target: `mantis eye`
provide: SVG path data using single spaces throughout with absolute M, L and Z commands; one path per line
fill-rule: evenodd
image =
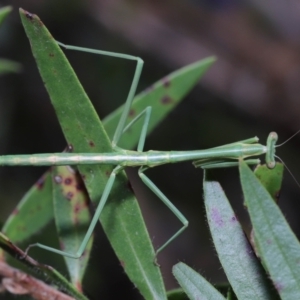
M 266 163 L 269 169 L 273 169 L 274 168 L 276 164 L 275 157 L 275 150 L 276 146 L 275 146 L 278 139 L 278 136 L 276 132 L 271 132 L 268 137 L 266 145 L 267 145 L 266 158 Z

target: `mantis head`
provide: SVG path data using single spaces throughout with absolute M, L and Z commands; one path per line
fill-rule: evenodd
M 276 164 L 275 157 L 275 153 L 276 143 L 278 139 L 278 136 L 276 132 L 271 132 L 268 137 L 267 140 L 266 147 L 267 145 L 266 158 L 266 163 L 269 169 L 273 169 L 274 168 Z

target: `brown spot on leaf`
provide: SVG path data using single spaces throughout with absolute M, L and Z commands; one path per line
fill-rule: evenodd
M 79 183 L 77 183 L 76 186 L 75 185 L 77 191 L 82 191 L 84 188 L 83 184 Z
M 45 181 L 45 179 L 46 178 L 43 177 L 39 178 L 40 179 L 36 182 L 36 186 L 38 190 L 39 190 L 43 189 Z
M 82 292 L 82 285 L 78 280 L 75 285 L 76 285 L 76 289 L 80 292 Z
M 74 194 L 73 192 L 69 192 L 66 194 L 66 198 L 69 200 L 71 200 L 73 198 Z
M 26 18 L 30 20 L 31 22 L 33 19 L 33 14 L 32 14 L 27 11 L 25 11 L 25 14 Z
M 89 146 L 91 147 L 95 147 L 95 143 L 93 141 L 89 141 Z
M 20 211 L 16 208 L 17 209 L 14 209 L 12 213 L 13 215 L 17 215 L 19 212 Z
M 49 57 L 54 57 L 55 55 L 53 53 L 49 53 Z
M 19 226 L 17 227 L 19 231 L 26 232 L 27 230 L 26 226 Z
M 173 101 L 171 97 L 167 95 L 165 96 L 161 99 L 161 103 L 164 105 L 171 104 Z
M 136 113 L 134 109 L 130 109 L 129 113 L 129 117 L 133 118 L 134 117 Z
M 125 263 L 122 259 L 120 262 L 120 263 L 123 268 L 125 268 Z
M 162 80 L 162 82 L 164 86 L 164 87 L 168 88 L 169 87 L 171 83 L 168 77 L 164 77 Z
M 72 183 L 72 179 L 68 177 L 68 178 L 65 179 L 64 182 L 65 185 L 70 185 Z
M 79 203 L 75 203 L 77 204 L 74 206 L 74 212 L 77 213 L 81 210 L 80 204 Z

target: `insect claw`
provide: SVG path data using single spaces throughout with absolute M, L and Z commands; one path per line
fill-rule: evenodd
M 36 244 L 33 244 L 29 245 L 26 249 L 24 253 L 25 254 L 21 256 L 20 259 L 24 259 L 24 260 L 28 257 L 28 253 L 30 249 L 31 248 L 35 246 L 36 246 Z
M 154 265 L 160 268 L 161 266 L 157 261 L 157 256 L 155 255 L 153 262 Z
M 22 260 L 25 260 L 28 256 L 28 247 L 22 256 L 20 256 L 21 261 Z

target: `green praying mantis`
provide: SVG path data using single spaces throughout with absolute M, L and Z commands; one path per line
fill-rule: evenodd
M 248 165 L 259 164 L 260 160 L 254 157 L 265 154 L 267 166 L 270 168 L 275 168 L 275 150 L 277 138 L 277 134 L 273 132 L 270 133 L 265 146 L 258 143 L 257 137 L 205 150 L 179 151 L 150 151 L 144 152 L 144 147 L 146 136 L 151 114 L 151 107 L 147 107 L 127 124 L 131 106 L 141 74 L 143 66 L 143 62 L 141 58 L 119 53 L 97 50 L 67 45 L 57 42 L 60 46 L 69 50 L 73 50 L 121 58 L 136 61 L 136 66 L 134 75 L 123 111 L 112 140 L 112 145 L 113 151 L 108 153 L 58 153 L 26 155 L 8 155 L 0 156 L 0 165 L 13 166 L 29 165 L 32 166 L 88 165 L 97 164 L 114 165 L 115 167 L 111 173 L 98 204 L 96 210 L 85 236 L 76 253 L 71 253 L 50 247 L 46 245 L 38 243 L 30 245 L 25 252 L 27 253 L 31 247 L 39 247 L 57 254 L 76 259 L 81 257 L 97 223 L 114 185 L 115 180 L 119 173 L 126 167 L 139 167 L 138 173 L 141 179 L 144 183 L 174 214 L 182 224 L 182 227 L 173 235 L 160 247 L 156 251 L 155 256 L 167 246 L 183 232 L 188 227 L 188 221 L 185 217 L 145 174 L 146 169 L 170 163 L 176 163 L 184 161 L 192 161 L 195 167 L 204 169 L 213 168 L 223 168 L 237 166 L 240 159 L 244 159 Z M 135 124 L 139 119 L 143 119 L 143 121 L 136 151 L 126 150 L 118 147 L 121 136 Z M 27 12 L 26 19 L 32 19 L 32 15 Z

